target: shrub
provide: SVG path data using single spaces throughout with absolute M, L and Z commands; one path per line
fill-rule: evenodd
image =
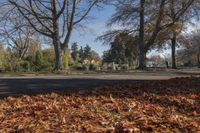
M 65 53 L 63 57 L 64 69 L 68 69 L 69 67 L 69 57 L 68 53 Z
M 18 60 L 14 61 L 16 62 L 12 62 L 14 63 L 10 66 L 12 66 L 12 70 L 15 72 L 19 72 L 21 69 L 21 65 L 20 67 L 21 62 Z
M 97 70 L 97 66 L 94 64 L 90 64 L 89 66 L 89 70 L 93 71 Z
M 122 70 L 128 70 L 129 69 L 129 65 L 127 64 L 123 64 L 121 67 Z
M 80 70 L 84 69 L 83 68 L 83 65 L 80 63 L 76 63 L 78 64 L 73 64 L 75 65 L 71 66 L 71 69 Z
M 88 65 L 84 64 L 82 68 L 82 70 L 87 71 L 91 70 L 90 69 L 90 65 Z
M 113 71 L 117 70 L 118 64 L 116 64 L 113 62 L 111 63 L 109 63 L 108 66 L 108 70 L 113 70 Z
M 31 67 L 30 62 L 26 61 L 21 61 L 20 66 L 20 67 L 22 70 L 23 71 L 28 72 L 26 71 L 31 71 Z
M 46 61 L 44 61 L 41 67 L 41 71 L 52 71 L 53 70 L 53 66 L 50 62 Z
M 37 66 L 41 66 L 43 62 L 43 53 L 39 51 L 37 51 L 35 57 L 35 63 Z

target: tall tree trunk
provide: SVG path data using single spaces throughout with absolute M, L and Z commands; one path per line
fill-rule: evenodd
M 160 30 L 160 26 L 162 19 L 164 11 L 165 3 L 166 0 L 161 0 L 160 6 L 157 19 L 156 21 L 154 30 L 151 36 L 147 42 L 144 41 L 144 10 L 145 10 L 144 8 L 145 0 L 141 0 L 140 2 L 141 2 L 140 20 L 140 35 L 139 44 L 140 49 L 139 68 L 144 69 L 146 68 L 146 55 L 151 46 L 153 45 L 156 39 L 158 34 L 161 29 Z
M 171 49 L 172 63 L 172 68 L 175 69 L 177 68 L 176 63 L 176 35 L 177 34 L 173 33 L 173 38 L 171 40 Z
M 52 0 L 52 8 L 53 24 L 53 32 L 52 36 L 54 48 L 55 56 L 55 65 L 54 70 L 57 71 L 62 71 L 63 69 L 63 53 L 60 40 L 59 35 L 59 23 L 57 9 L 57 0 Z
M 144 8 L 145 0 L 140 0 L 140 22 L 139 37 L 139 69 L 145 69 L 146 65 L 145 61 L 146 57 L 145 49 L 143 48 L 145 48 L 144 44 L 145 46 L 144 41 Z
M 144 70 L 146 67 L 146 55 L 144 51 L 142 50 L 140 50 L 139 61 L 139 69 Z
M 59 41 L 58 43 L 55 39 L 54 43 L 54 47 L 55 57 L 55 63 L 54 70 L 57 71 L 62 71 L 63 69 L 63 53 L 60 47 Z
M 198 53 L 197 58 L 197 65 L 199 69 L 200 67 L 200 55 Z
M 200 68 L 200 46 L 199 49 L 197 56 L 197 60 L 198 68 Z
M 59 34 L 59 28 L 58 23 L 59 22 L 55 21 L 53 23 L 54 34 L 53 32 L 53 41 L 55 56 L 55 65 L 54 70 L 57 71 L 62 71 L 64 67 L 63 66 L 63 54 L 64 54 L 61 46 L 62 46 L 60 41 Z
M 54 70 L 57 71 L 62 71 L 63 69 L 63 54 L 60 43 L 58 39 L 54 39 L 53 42 L 54 46 L 55 58 L 55 63 Z

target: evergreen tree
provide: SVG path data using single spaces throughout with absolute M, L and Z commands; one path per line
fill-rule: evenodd
M 86 59 L 91 60 L 92 52 L 91 47 L 88 45 L 86 45 L 84 49 L 84 59 Z
M 113 42 L 111 45 L 111 50 L 113 61 L 114 62 L 121 65 L 122 64 L 126 64 L 127 63 L 126 58 L 125 52 L 126 50 L 125 46 L 117 43 L 118 42 Z
M 81 63 L 84 59 L 84 51 L 82 46 L 81 45 L 79 52 L 79 57 Z
M 111 50 L 108 50 L 103 52 L 102 61 L 105 62 L 109 63 L 113 62 L 113 60 Z
M 43 64 L 44 58 L 43 57 L 43 53 L 41 51 L 37 51 L 35 57 L 35 65 L 37 66 L 37 70 L 41 70 Z
M 109 63 L 113 62 L 120 65 L 125 64 L 129 64 L 131 66 L 133 63 L 136 57 L 137 53 L 137 49 L 133 44 L 135 43 L 132 43 L 134 38 L 131 38 L 131 37 L 124 34 L 120 34 L 120 35 L 116 37 L 114 41 L 110 43 L 111 48 L 107 51 L 104 52 L 103 57 L 103 62 L 107 62 Z M 128 38 L 130 39 L 127 39 Z
M 75 63 L 76 62 L 77 63 L 79 59 L 79 52 L 77 43 L 76 42 L 72 44 L 71 50 L 72 52 L 71 51 L 71 56 Z

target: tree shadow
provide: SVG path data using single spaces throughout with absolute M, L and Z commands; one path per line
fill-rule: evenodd
M 0 99 L 2 99 L 11 96 L 18 97 L 23 95 L 27 95 L 34 96 L 34 95 L 51 93 L 53 92 L 61 94 L 65 94 L 66 92 L 71 93 L 75 93 L 81 90 L 90 90 L 93 88 L 97 87 L 110 86 L 126 84 L 140 82 L 145 82 L 141 80 L 109 80 L 97 79 L 85 78 L 81 79 L 77 78 L 71 79 L 56 79 L 36 78 L 29 78 L 23 79 L 25 78 L 19 79 L 20 78 L 12 79 L 14 78 L 10 79 L 0 79 Z
M 35 78 L 31 78 L 29 79 L 0 79 L 0 99 L 2 99 L 11 96 L 18 97 L 24 95 L 28 95 L 32 96 L 40 94 L 46 94 L 54 92 L 54 93 L 58 93 L 62 95 L 78 95 L 86 97 L 93 96 L 103 96 L 110 97 L 111 94 L 115 98 L 136 98 L 142 101 L 154 104 L 159 104 L 167 107 L 172 106 L 188 108 L 187 103 L 181 103 L 169 98 L 173 96 L 183 97 L 191 95 L 196 95 L 196 94 L 200 95 L 200 78 L 179 78 L 168 80 L 154 80 L 150 81 L 146 80 L 110 80 L 96 79 L 86 78 L 80 79 L 76 78 L 72 79 L 57 79 Z M 184 102 L 184 98 L 183 101 Z

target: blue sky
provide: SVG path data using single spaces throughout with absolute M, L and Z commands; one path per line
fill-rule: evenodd
M 109 46 L 103 45 L 103 43 L 99 41 L 95 41 L 96 38 L 104 33 L 108 28 L 107 26 L 106 28 L 106 23 L 107 23 L 109 19 L 115 11 L 114 7 L 110 6 L 104 6 L 104 8 L 100 10 L 94 9 L 90 14 L 91 17 L 93 17 L 93 19 L 86 21 L 88 22 L 84 24 L 87 28 L 83 31 L 77 31 L 75 30 L 72 35 L 72 37 L 70 41 L 70 49 L 73 42 L 77 42 L 80 48 L 80 46 L 81 46 L 85 47 L 86 45 L 87 44 L 101 56 L 103 55 L 103 51 L 109 49 Z M 191 32 L 191 31 L 195 30 L 195 28 L 199 27 L 199 25 L 196 21 L 196 25 L 197 27 L 189 25 L 188 26 L 187 32 Z M 148 55 L 148 56 L 155 55 L 155 53 L 159 55 L 163 54 L 163 52 L 160 53 L 160 52 L 151 51 Z M 165 50 L 164 52 L 166 56 L 170 56 L 169 55 L 171 51 L 169 50 Z M 118 28 L 117 26 L 116 28 Z
M 85 24 L 86 28 L 87 27 L 85 31 L 77 31 L 75 30 L 72 35 L 72 37 L 70 43 L 70 47 L 73 42 L 77 42 L 80 48 L 81 45 L 82 46 L 84 47 L 87 44 L 101 56 L 102 56 L 103 52 L 109 48 L 109 46 L 106 46 L 102 44 L 103 43 L 99 41 L 95 41 L 95 40 L 98 36 L 103 34 L 106 30 L 106 23 L 111 16 L 114 12 L 114 7 L 110 6 L 106 6 L 102 9 L 98 10 L 97 9 L 93 10 L 90 14 L 91 17 L 94 17 L 86 23 Z

